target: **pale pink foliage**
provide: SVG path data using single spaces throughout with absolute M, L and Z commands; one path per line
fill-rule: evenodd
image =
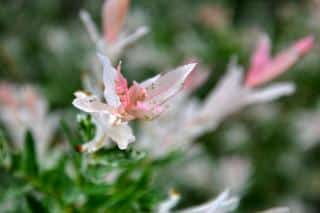
M 208 79 L 210 72 L 205 68 L 201 66 L 196 58 L 192 59 L 187 60 L 187 63 L 198 63 L 187 78 L 184 85 L 184 90 L 188 91 L 192 91 L 196 89 L 202 85 Z
M 125 22 L 129 7 L 130 3 L 130 0 L 105 0 L 102 9 L 102 23 L 103 33 L 100 33 L 88 12 L 83 9 L 80 13 L 80 17 L 84 24 L 92 41 L 94 42 L 98 51 L 102 52 L 107 55 L 112 61 L 116 61 L 123 52 L 125 48 L 134 43 L 149 32 L 149 27 L 143 26 L 138 27 L 134 32 L 130 33 L 126 32 L 129 30 L 124 29 Z
M 189 64 L 178 68 L 170 72 L 163 74 L 155 79 L 153 78 L 149 79 L 149 83 L 144 81 L 140 84 L 136 82 L 133 82 L 132 86 L 128 87 L 127 81 L 121 73 L 121 68 L 119 65 L 117 69 L 112 67 L 111 63 L 107 57 L 99 55 L 104 67 L 104 77 L 106 89 L 105 90 L 105 97 L 107 102 L 121 119 L 129 121 L 137 118 L 140 119 L 151 119 L 158 116 L 165 108 L 167 102 L 181 90 L 186 79 L 194 68 L 196 64 Z
M 38 157 L 43 157 L 47 150 L 48 145 L 51 140 L 58 123 L 58 119 L 57 116 L 48 112 L 48 105 L 47 101 L 40 93 L 37 89 L 31 86 L 19 86 L 4 82 L 0 82 L 0 118 L 3 122 L 13 140 L 15 146 L 20 149 L 23 148 L 24 136 L 27 130 L 29 130 L 33 133 L 36 143 L 35 145 L 37 149 Z
M 107 0 L 104 2 L 102 14 L 103 18 L 102 20 L 103 22 L 104 39 L 109 43 L 111 43 L 117 40 L 120 33 L 124 24 L 126 16 L 127 15 L 130 2 L 130 0 Z
M 97 137 L 87 146 L 83 146 L 85 151 L 93 152 L 104 145 L 106 136 L 112 138 L 118 145 L 120 149 L 125 149 L 129 143 L 133 142 L 134 138 L 132 134 L 131 129 L 127 126 L 127 122 L 136 119 L 150 120 L 157 117 L 167 108 L 171 101 L 182 89 L 185 81 L 196 65 L 194 63 L 181 66 L 173 70 L 166 73 L 157 75 L 141 83 L 134 82 L 130 87 L 127 81 L 122 74 L 120 65 L 116 68 L 113 67 L 108 57 L 98 54 L 99 58 L 103 66 L 104 96 L 105 102 L 100 100 L 97 96 L 81 92 L 77 92 L 73 104 L 77 108 L 93 115 L 96 124 L 101 131 L 108 129 L 108 133 L 112 131 L 117 132 L 117 137 L 111 137 L 110 133 L 109 135 L 101 134 Z M 119 128 L 119 125 L 125 125 L 123 128 Z
M 225 119 L 230 115 L 240 110 L 246 106 L 251 104 L 271 101 L 281 96 L 291 94 L 294 90 L 294 85 L 287 83 L 279 84 L 275 84 L 265 88 L 254 90 L 244 87 L 243 80 L 242 70 L 235 66 L 230 66 L 229 70 L 218 83 L 215 89 L 211 91 L 202 104 L 197 99 L 190 99 L 187 93 L 183 96 L 175 101 L 170 110 L 158 119 L 150 123 L 143 123 L 143 129 L 140 141 L 144 141 L 143 146 L 145 146 L 156 156 L 161 155 L 176 149 L 184 149 L 188 148 L 196 137 L 209 130 L 213 130 Z M 159 138 L 162 146 L 154 148 L 147 142 L 152 138 Z
M 314 40 L 313 36 L 308 36 L 303 38 L 299 40 L 290 47 L 277 54 L 273 59 L 270 54 L 271 43 L 269 39 L 265 34 L 260 40 L 255 51 L 252 56 L 250 65 L 245 81 L 245 85 L 248 87 L 254 87 L 259 86 L 275 78 L 283 73 L 289 69 L 293 65 L 297 62 L 297 60 L 303 56 L 307 53 L 313 48 L 314 44 Z

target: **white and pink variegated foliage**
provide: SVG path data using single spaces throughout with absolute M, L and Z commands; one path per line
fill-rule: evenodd
M 39 158 L 43 159 L 46 154 L 49 144 L 51 141 L 58 124 L 58 117 L 54 114 L 49 114 L 47 101 L 40 93 L 37 89 L 31 86 L 18 86 L 3 82 L 0 82 L 0 120 L 3 122 L 11 137 L 13 142 L 17 149 L 23 149 L 24 136 L 25 136 L 27 130 L 31 130 L 36 142 L 36 149 Z
M 127 47 L 132 45 L 138 40 L 149 32 L 148 26 L 142 26 L 137 29 L 132 33 L 126 32 L 129 31 L 125 29 L 125 22 L 128 12 L 130 4 L 130 0 L 105 0 L 102 9 L 102 33 L 99 32 L 96 26 L 92 20 L 90 15 L 87 11 L 83 10 L 80 13 L 80 17 L 86 28 L 91 39 L 94 43 L 98 52 L 100 52 L 108 56 L 112 62 L 117 62 L 119 58 Z M 83 79 L 84 85 L 87 90 L 95 94 L 100 97 L 102 97 L 103 83 L 101 80 L 102 73 L 101 70 L 102 70 L 94 54 L 94 56 L 90 58 L 91 68 L 91 73 L 84 73 Z
M 314 40 L 313 36 L 308 36 L 301 39 L 296 42 L 288 48 L 282 51 L 273 58 L 270 55 L 271 44 L 268 36 L 262 36 L 254 53 L 251 59 L 251 63 L 245 79 L 245 85 L 249 87 L 254 87 L 259 86 L 275 78 L 281 74 L 287 71 L 290 67 L 296 63 L 298 59 L 299 59 L 306 54 L 313 48 L 314 44 Z
M 171 110 L 158 119 L 153 122 L 143 124 L 140 136 L 142 142 L 142 146 L 147 149 L 153 154 L 158 156 L 169 152 L 175 150 L 189 147 L 193 140 L 200 135 L 209 130 L 213 130 L 224 120 L 230 115 L 241 110 L 245 107 L 254 104 L 269 102 L 283 96 L 291 95 L 295 90 L 295 84 L 288 82 L 274 83 L 267 86 L 256 88 L 278 76 L 286 71 L 300 58 L 308 52 L 314 46 L 313 37 L 309 36 L 302 39 L 289 48 L 283 51 L 272 60 L 269 55 L 270 49 L 270 43 L 267 37 L 263 35 L 252 57 L 250 67 L 244 77 L 243 68 L 238 65 L 232 60 L 225 75 L 221 79 L 202 104 L 198 100 L 189 98 L 186 94 L 184 98 L 172 106 Z M 149 142 L 152 137 L 152 141 L 158 139 L 157 144 L 161 145 L 156 147 Z M 192 80 L 198 81 L 196 77 Z
M 98 31 L 96 26 L 92 20 L 89 13 L 84 10 L 80 11 L 80 17 L 84 24 L 88 32 L 91 39 L 95 44 L 98 51 L 103 53 L 109 57 L 113 61 L 117 60 L 122 53 L 125 48 L 131 45 L 142 37 L 147 34 L 149 30 L 148 27 L 144 26 L 139 27 L 135 32 L 129 33 L 124 29 L 125 21 L 128 11 L 130 4 L 130 0 L 105 0 L 102 9 L 102 27 L 103 31 L 102 36 Z
M 150 122 L 142 122 L 139 134 L 139 142 L 137 145 L 149 151 L 153 156 L 158 157 L 175 150 L 181 150 L 189 145 L 190 141 L 198 130 L 190 125 L 195 116 L 197 116 L 200 105 L 200 102 L 194 98 L 190 98 L 190 93 L 204 83 L 209 75 L 209 69 L 198 64 L 186 80 L 185 84 L 181 93 L 174 101 L 169 109 L 159 118 Z M 153 146 L 155 143 L 161 145 L 156 148 Z M 149 143 L 151 139 L 154 143 Z
M 132 133 L 131 129 L 128 125 L 129 121 L 137 119 L 146 120 L 150 120 L 157 117 L 166 110 L 171 101 L 183 87 L 185 81 L 196 65 L 195 63 L 184 65 L 166 73 L 157 75 L 141 83 L 134 82 L 129 88 L 127 81 L 121 73 L 121 67 L 120 63 L 116 68 L 113 67 L 109 58 L 100 54 L 98 56 L 103 65 L 104 96 L 105 102 L 100 100 L 97 96 L 82 92 L 75 93 L 76 97 L 73 102 L 74 106 L 83 111 L 92 114 L 97 128 L 97 133 L 95 138 L 90 142 L 85 145 L 81 146 L 81 151 L 93 152 L 106 143 L 106 139 L 110 138 L 117 144 L 120 149 L 126 149 L 129 143 L 133 142 L 135 138 Z

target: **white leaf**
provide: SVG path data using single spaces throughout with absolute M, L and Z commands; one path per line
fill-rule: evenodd
M 231 64 L 227 72 L 219 82 L 215 89 L 212 91 L 206 99 L 201 110 L 200 109 L 199 117 L 205 125 L 214 127 L 220 123 L 226 117 L 242 108 L 244 104 L 244 98 L 249 90 L 243 86 L 243 71 L 241 67 Z
M 135 141 L 135 137 L 131 128 L 127 123 L 122 123 L 118 125 L 113 125 L 109 128 L 111 129 L 106 130 L 109 137 L 117 144 L 118 148 L 122 150 L 127 149 L 128 145 L 133 142 Z
M 117 94 L 116 92 L 115 85 L 115 81 L 117 73 L 116 69 L 113 67 L 108 57 L 98 53 L 98 56 L 103 66 L 103 80 L 105 88 L 104 93 L 104 94 L 107 104 L 115 108 L 119 107 L 121 104 L 120 99 Z
M 275 83 L 260 90 L 257 89 L 252 91 L 252 92 L 247 98 L 247 103 L 251 104 L 254 103 L 262 103 L 271 101 L 283 96 L 287 96 L 290 95 L 295 92 L 295 85 L 292 83 L 284 82 L 286 83 Z
M 199 206 L 193 207 L 180 211 L 178 212 L 181 213 L 225 213 L 233 211 L 238 207 L 239 203 L 239 198 L 235 197 L 230 197 L 230 192 L 227 190 L 222 193 L 215 199 Z
M 89 95 L 83 92 L 76 92 L 75 94 L 76 98 L 73 100 L 72 104 L 77 108 L 85 112 L 90 113 L 100 112 L 101 113 L 111 113 L 113 110 L 113 108 L 106 104 L 102 102 L 98 99 L 98 97 L 91 95 Z
M 146 26 L 140 26 L 136 31 L 124 38 L 120 40 L 118 44 L 117 45 L 118 48 L 122 50 L 123 49 L 128 46 L 134 43 L 142 37 L 149 33 L 149 28 Z
M 152 86 L 152 84 L 156 82 L 161 76 L 159 73 L 158 75 L 157 75 L 153 77 L 149 78 L 146 80 L 140 83 L 139 83 L 141 87 L 146 88 Z
M 180 91 L 182 87 L 185 80 L 197 64 L 193 63 L 192 64 L 188 64 L 183 66 L 181 66 L 174 70 L 166 73 L 157 78 L 154 82 L 148 85 L 145 88 L 147 92 L 149 101 L 155 104 L 161 104 L 166 101 Z
M 277 207 L 275 208 L 274 208 L 260 212 L 261 213 L 290 213 L 290 209 L 287 207 Z
M 80 17 L 83 23 L 87 30 L 91 40 L 96 44 L 98 44 L 100 39 L 100 36 L 98 32 L 97 28 L 92 19 L 89 13 L 85 10 L 81 10 L 80 13 Z
M 122 123 L 115 125 L 114 119 L 117 119 L 113 115 L 101 113 L 91 113 L 97 130 L 94 138 L 80 147 L 80 152 L 86 152 L 91 153 L 97 151 L 108 143 L 109 139 L 116 143 L 119 149 L 126 149 L 130 143 L 135 142 L 135 137 L 130 126 L 126 123 Z

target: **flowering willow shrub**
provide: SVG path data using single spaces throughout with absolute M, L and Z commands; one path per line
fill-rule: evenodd
M 298 58 L 302 56 L 312 48 L 313 44 L 313 37 L 308 37 L 304 38 L 295 43 L 293 46 L 279 54 L 273 59 L 270 58 L 270 42 L 267 36 L 263 36 L 260 41 L 251 59 L 251 63 L 246 75 L 243 74 L 243 68 L 237 65 L 235 61 L 231 61 L 226 74 L 222 78 L 218 83 L 215 89 L 213 89 L 202 104 L 197 100 L 188 98 L 190 92 L 204 80 L 201 70 L 194 70 L 195 74 L 192 78 L 194 86 L 184 88 L 184 94 L 170 110 L 170 111 L 155 121 L 142 124 L 141 139 L 143 145 L 155 155 L 159 155 L 167 153 L 176 149 L 188 149 L 194 139 L 205 132 L 217 128 L 222 121 L 232 114 L 239 111 L 249 105 L 268 102 L 276 99 L 282 96 L 290 95 L 294 92 L 295 88 L 294 84 L 285 82 L 281 83 L 276 83 L 260 88 L 257 87 L 276 77 L 285 71 L 296 62 Z M 159 148 L 154 146 L 148 141 L 156 139 L 160 139 L 163 145 Z
M 160 175 L 164 180 L 167 173 L 165 168 L 178 157 L 171 153 L 180 152 L 186 163 L 191 164 L 188 159 L 199 147 L 193 144 L 198 137 L 209 131 L 213 131 L 229 116 L 240 111 L 249 105 L 266 103 L 295 92 L 295 84 L 290 82 L 274 83 L 267 86 L 263 86 L 286 71 L 314 46 L 313 37 L 309 36 L 301 39 L 274 57 L 270 56 L 271 43 L 267 36 L 262 37 L 251 58 L 250 64 L 246 71 L 232 59 L 226 72 L 216 86 L 202 102 L 192 97 L 192 92 L 203 84 L 209 76 L 209 71 L 198 63 L 190 62 L 166 72 L 158 74 L 141 82 L 134 81 L 130 85 L 123 74 L 119 58 L 127 46 L 133 43 L 147 32 L 147 28 L 142 27 L 132 34 L 122 33 L 126 15 L 129 7 L 129 0 L 107 0 L 103 6 L 103 36 L 99 34 L 87 11 L 82 11 L 80 15 L 94 44 L 95 53 L 91 57 L 95 59 L 92 71 L 84 79 L 85 90 L 76 92 L 72 104 L 83 113 L 78 116 L 77 128 L 62 121 L 60 127 L 71 146 L 57 146 L 62 135 L 53 136 L 57 126 L 57 117 L 48 112 L 47 100 L 34 87 L 23 87 L 2 83 L 0 87 L 0 117 L 8 134 L 2 133 L 0 137 L 1 180 L 7 182 L 1 188 L 0 209 L 9 212 L 149 212 L 168 213 L 172 212 L 191 213 L 224 213 L 236 211 L 241 201 L 241 196 L 231 193 L 235 191 L 242 193 L 241 186 L 245 185 L 250 175 L 250 163 L 241 158 L 222 159 L 220 167 L 221 179 L 225 178 L 225 190 L 213 199 L 199 205 L 183 207 L 178 206 L 183 195 L 156 182 L 154 177 Z M 290 212 L 286 206 L 263 211 L 270 213 Z M 230 174 L 229 170 L 237 170 L 239 185 Z M 197 177 L 205 173 L 195 163 Z M 181 166 L 174 168 L 173 175 L 177 174 L 186 167 Z M 196 184 L 196 178 L 191 178 L 190 184 Z M 203 188 L 209 191 L 210 182 Z

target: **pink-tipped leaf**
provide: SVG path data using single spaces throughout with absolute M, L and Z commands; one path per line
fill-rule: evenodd
M 127 15 L 130 2 L 130 0 L 105 0 L 105 2 L 103 6 L 102 17 L 103 15 L 103 28 L 105 40 L 109 43 L 115 42 L 117 39 L 121 31 L 125 21 L 126 15 Z
M 272 59 L 270 59 L 269 54 L 270 43 L 264 38 L 261 40 L 255 52 L 252 57 L 251 64 L 246 77 L 245 84 L 248 87 L 254 87 L 259 86 L 263 84 L 272 80 L 288 70 L 292 66 L 303 56 L 309 52 L 313 48 L 314 44 L 314 40 L 313 36 L 308 36 L 299 40 L 290 47 L 285 50 L 281 52 Z

